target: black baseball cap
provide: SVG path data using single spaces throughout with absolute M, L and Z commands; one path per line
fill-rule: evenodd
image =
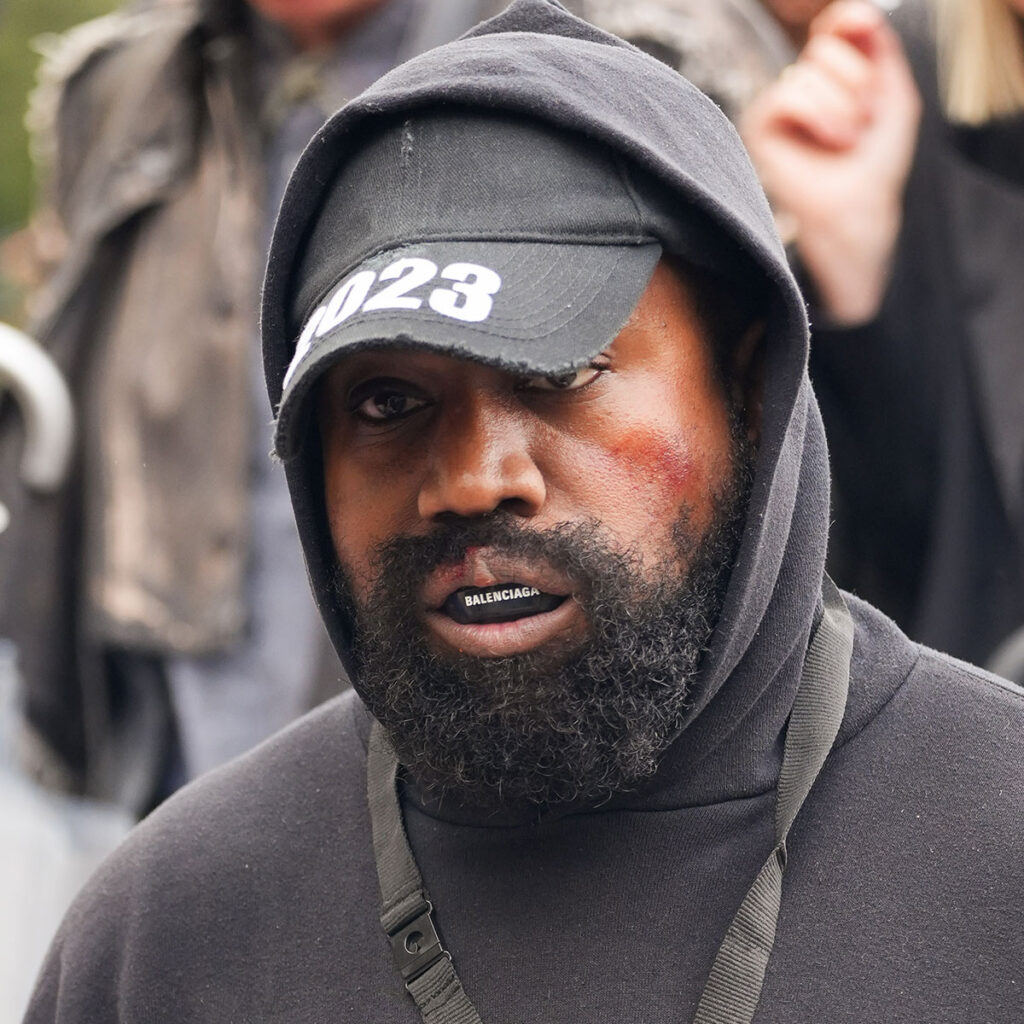
M 280 459 L 292 459 L 302 447 L 310 389 L 331 364 L 358 349 L 388 345 L 430 348 L 518 373 L 557 374 L 584 366 L 616 337 L 645 289 L 664 247 L 700 266 L 728 275 L 735 264 L 729 241 L 697 210 L 679 211 L 679 197 L 607 147 L 535 119 L 476 108 L 436 108 L 407 114 L 386 123 L 346 161 L 326 188 L 293 274 L 288 313 L 294 347 L 278 408 L 275 447 Z

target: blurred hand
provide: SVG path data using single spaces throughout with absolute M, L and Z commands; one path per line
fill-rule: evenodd
M 817 290 L 817 297 L 825 313 L 838 325 L 852 325 L 870 320 L 877 312 L 886 289 L 892 257 L 901 226 L 903 192 L 913 156 L 920 117 L 920 99 L 900 40 L 877 7 L 862 0 L 837 0 L 812 22 L 808 42 L 796 61 L 753 102 L 739 127 L 788 242 L 792 241 Z

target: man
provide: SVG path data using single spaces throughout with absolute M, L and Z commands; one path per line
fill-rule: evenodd
M 265 284 L 263 329 L 279 456 L 284 460 L 316 598 L 356 689 L 165 804 L 106 865 L 73 908 L 45 965 L 27 1021 L 143 1020 L 828 1021 L 1020 1019 L 1020 690 L 908 642 L 884 617 L 824 581 L 828 478 L 824 438 L 806 374 L 806 318 L 765 202 L 735 134 L 715 106 L 666 67 L 543 0 L 519 0 L 503 16 L 389 74 L 322 129 L 298 165 L 282 205 Z
M 37 299 L 33 330 L 58 360 L 74 393 L 80 435 L 69 481 L 57 496 L 28 494 L 13 486 L 20 438 L 4 423 L 1 477 L 11 480 L 13 526 L 0 539 L 0 635 L 16 642 L 26 693 L 25 767 L 54 787 L 118 803 L 138 817 L 176 786 L 247 749 L 341 687 L 344 679 L 310 600 L 283 474 L 265 458 L 271 442 L 258 340 L 258 287 L 272 224 L 288 174 L 305 144 L 328 115 L 399 61 L 458 35 L 500 5 L 496 0 L 251 0 L 150 0 L 75 29 L 48 53 L 32 108 L 38 151 L 48 161 L 47 245 L 55 270 Z

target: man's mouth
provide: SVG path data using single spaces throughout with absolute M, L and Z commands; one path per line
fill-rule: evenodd
M 468 547 L 461 561 L 439 565 L 428 574 L 419 595 L 424 623 L 432 644 L 461 655 L 482 658 L 498 658 L 531 652 L 557 641 L 560 646 L 567 641 L 581 641 L 587 634 L 587 620 L 575 596 L 573 583 L 568 577 L 540 559 L 531 560 L 484 547 Z
M 566 596 L 547 593 L 532 585 L 512 582 L 482 587 L 462 587 L 450 594 L 440 609 L 457 623 L 464 624 L 484 624 L 513 621 L 554 610 L 566 600 Z

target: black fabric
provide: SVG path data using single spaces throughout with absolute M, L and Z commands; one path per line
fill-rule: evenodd
M 606 150 L 506 115 L 485 116 L 479 111 L 447 108 L 399 118 L 346 162 L 328 189 L 297 268 L 290 328 L 296 335 L 313 308 L 337 282 L 377 252 L 404 248 L 414 242 L 469 240 L 636 246 L 655 239 L 643 223 L 625 179 Z M 572 202 L 558 201 L 571 189 Z
M 451 105 L 398 115 L 364 139 L 319 196 L 326 170 L 319 159 L 307 159 L 292 178 L 292 193 L 320 204 L 293 276 L 286 324 L 295 344 L 277 413 L 276 455 L 292 459 L 304 441 L 304 403 L 314 382 L 341 353 L 386 339 L 402 345 L 432 346 L 519 372 L 554 373 L 581 367 L 617 335 L 646 286 L 663 245 L 675 255 L 740 287 L 752 287 L 755 274 L 748 257 L 698 209 L 678 204 L 678 195 L 654 178 L 586 138 L 526 117 Z M 485 268 L 492 280 L 475 312 L 462 297 L 459 315 L 433 308 L 434 288 L 448 288 L 444 268 L 467 263 Z M 417 303 L 416 309 L 369 308 L 382 292 L 383 271 L 402 260 L 432 263 L 436 273 L 403 290 L 400 301 Z M 269 255 L 272 265 L 282 259 L 276 246 Z
M 1021 158 L 1021 153 L 1024 148 L 1024 113 L 1007 116 L 979 126 L 955 126 L 951 129 L 956 148 L 966 159 L 985 172 L 1003 179 L 1017 189 L 1024 189 L 1024 162 Z
M 1024 796 L 1019 766 L 1024 755 L 1024 707 L 1020 693 L 933 653 L 918 654 L 879 614 L 854 600 L 856 635 L 853 687 L 840 738 L 791 835 L 781 917 L 757 1024 L 1017 1022 L 1023 1013 L 1019 807 Z M 419 1016 L 396 974 L 379 922 L 379 900 L 365 800 L 365 750 L 370 722 L 353 694 L 330 703 L 238 762 L 205 777 L 164 805 L 103 868 L 70 913 L 43 975 L 28 1023 L 142 1020 L 151 1023 L 261 1021 L 418 1022 Z M 438 921 L 464 983 L 485 1021 L 552 1022 L 627 1020 L 672 1024 L 690 1020 L 717 943 L 772 841 L 771 792 L 754 792 L 726 803 L 704 804 L 689 791 L 655 809 L 601 809 L 538 825 L 455 824 L 405 802 L 411 842 L 439 911 Z
M 1005 118 L 978 128 L 953 127 L 940 114 L 933 43 L 920 4 L 909 4 L 899 21 L 924 101 L 924 115 L 904 207 L 904 223 L 891 281 L 881 313 L 873 322 L 850 331 L 815 323 L 810 368 L 830 439 L 837 497 L 830 570 L 837 580 L 894 617 L 914 639 L 984 664 L 1002 641 L 1024 622 L 1024 417 L 1020 413 L 1024 374 L 1021 234 L 1024 229 L 1024 196 L 1019 179 L 1024 162 L 1024 117 Z
M 486 1022 L 637 1021 L 653 1024 L 689 1021 L 729 922 L 774 844 L 775 791 L 786 730 L 814 621 L 820 615 L 829 485 L 824 433 L 807 377 L 806 317 L 764 199 L 735 133 L 715 106 L 655 60 L 570 17 L 554 2 L 521 0 L 475 33 L 399 68 L 335 117 L 303 157 L 325 183 L 369 120 L 442 100 L 524 112 L 601 141 L 675 190 L 747 252 L 774 290 L 767 326 L 762 434 L 745 531 L 721 615 L 683 727 L 645 789 L 542 818 L 488 815 L 449 796 L 428 801 L 410 784 L 401 793 L 408 836 L 464 987 Z M 914 645 L 876 611 L 852 599 L 855 633 L 849 701 L 836 745 L 792 832 L 778 935 L 757 1017 L 759 1024 L 1018 1021 L 1024 1009 L 1021 824 L 1024 705 L 1021 691 Z M 354 692 L 325 706 L 234 764 L 202 778 L 151 815 L 99 873 L 73 908 L 48 960 L 27 1022 L 288 1020 L 417 1022 L 419 1015 L 396 973 L 379 922 L 378 891 L 365 797 L 369 714 Z M 265 355 L 272 400 L 276 405 L 294 341 L 287 324 L 291 268 L 318 206 L 316 193 L 291 189 L 284 200 L 265 290 Z M 313 583 L 334 643 L 346 655 L 349 626 L 329 595 L 334 559 L 324 521 L 318 451 L 311 447 L 286 467 Z

